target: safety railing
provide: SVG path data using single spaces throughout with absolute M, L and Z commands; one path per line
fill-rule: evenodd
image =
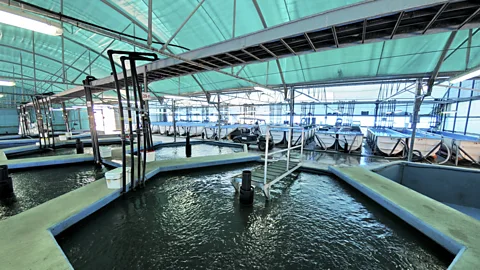
M 269 190 L 271 186 L 288 175 L 290 174 L 301 166 L 301 162 L 303 159 L 303 152 L 305 140 L 305 129 L 302 127 L 296 127 L 274 126 L 267 126 L 266 133 L 266 139 L 265 156 L 263 190 L 267 198 L 270 198 Z M 287 152 L 286 168 L 284 173 L 277 177 L 271 182 L 267 183 L 268 165 L 268 157 L 276 154 Z M 288 140 L 287 148 L 269 153 L 270 137 L 270 129 L 288 129 Z M 294 167 L 290 170 L 290 163 L 291 151 L 300 148 L 300 154 L 299 163 Z M 292 131 L 296 129 L 301 129 L 301 144 L 296 146 L 292 146 Z

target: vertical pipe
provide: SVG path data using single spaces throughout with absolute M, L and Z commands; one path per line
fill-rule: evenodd
M 152 23 L 153 5 L 152 0 L 148 0 L 148 36 L 147 44 L 150 48 L 152 44 Z
M 290 154 L 291 143 L 292 139 L 291 141 L 292 135 L 292 128 L 289 128 L 289 136 L 290 140 L 288 140 L 287 161 L 287 166 L 286 170 L 288 171 L 289 168 Z
M 217 134 L 218 140 L 222 139 L 220 138 L 221 134 L 221 119 L 220 102 L 220 94 L 217 94 L 217 105 L 218 115 L 217 119 L 218 125 L 218 136 Z
M 300 161 L 304 160 L 303 159 L 304 142 L 305 134 L 304 136 L 305 132 L 305 131 L 303 127 L 302 128 L 301 132 L 302 130 L 301 137 L 302 135 L 301 140 L 302 138 L 301 150 Z
M 34 93 L 37 94 L 37 88 L 36 71 L 36 62 L 35 45 L 35 33 L 36 32 L 32 31 L 32 45 L 33 61 L 34 85 Z
M 120 84 L 116 70 L 115 63 L 113 57 L 112 51 L 109 50 L 107 53 L 109 57 L 110 65 L 111 63 L 112 73 L 114 78 L 117 96 L 119 104 L 119 112 L 121 127 L 121 134 L 122 156 L 122 192 L 125 193 L 126 191 L 126 187 L 127 183 L 126 182 L 127 175 L 126 174 L 126 156 L 125 135 L 125 131 L 124 114 L 123 110 L 122 99 L 120 91 Z M 81 130 L 81 124 L 80 113 L 79 111 L 79 116 L 80 128 Z
M 236 0 L 234 0 L 233 3 L 233 16 L 232 33 L 232 39 L 235 38 L 236 22 Z
M 91 134 L 92 150 L 93 148 L 94 160 L 95 164 L 99 165 L 101 161 L 101 159 L 99 151 L 98 138 L 94 114 L 94 107 L 92 93 L 92 88 L 90 87 L 91 83 L 91 82 L 94 78 L 90 76 L 86 76 L 88 77 L 82 83 L 87 86 L 84 87 L 85 92 L 85 96 L 88 116 L 89 122 L 89 126 Z
M 270 128 L 271 127 L 267 126 L 266 131 L 266 146 L 265 153 L 264 174 L 264 186 L 266 183 L 267 177 L 267 173 L 268 157 L 269 143 L 270 135 L 269 137 L 270 132 Z
M 459 89 L 457 89 L 457 98 L 456 107 L 454 115 L 454 121 L 452 131 L 453 133 L 457 132 L 455 131 L 457 116 L 458 108 L 459 104 L 458 100 L 460 97 L 461 90 Z M 459 87 L 462 87 L 462 82 L 460 82 L 459 85 Z
M 67 81 L 66 80 L 65 60 L 65 52 L 64 39 L 64 35 L 61 35 L 61 39 L 62 53 L 62 74 L 63 82 Z M 63 0 L 60 0 L 60 11 L 62 15 L 64 13 L 64 9 Z M 63 31 L 63 21 L 61 21 L 61 27 Z
M 141 103 L 141 94 L 139 90 L 138 80 L 138 76 L 136 70 L 136 64 L 134 59 L 130 58 L 131 79 L 132 81 L 132 89 L 134 97 L 134 102 L 135 114 L 136 126 L 137 148 L 137 180 L 138 182 L 142 181 L 141 174 L 142 167 L 141 164 L 142 160 L 141 149 L 141 139 L 142 131 L 140 128 L 140 120 L 141 108 L 139 108 L 138 103 Z M 143 150 L 146 151 L 146 149 Z M 134 167 L 134 165 L 131 166 Z M 145 141 L 145 136 L 144 139 Z
M 63 117 L 66 127 L 66 132 L 68 133 L 70 132 L 70 128 L 68 118 L 68 114 L 66 108 L 65 102 L 61 102 L 62 107 L 62 111 Z
M 415 101 L 413 115 L 412 132 L 410 140 L 410 147 L 408 155 L 408 161 L 411 162 L 413 157 L 414 144 L 416 132 L 416 129 L 420 107 L 423 100 L 422 93 L 422 88 L 421 79 L 417 79 L 417 87 L 415 97 Z
M 21 77 L 24 78 L 23 71 L 23 66 L 22 53 L 20 53 L 20 67 Z M 23 103 L 24 101 L 24 80 L 22 80 L 21 89 L 22 98 L 21 99 Z
M 147 100 L 145 101 L 144 102 L 144 116 L 147 123 L 145 124 L 148 124 L 147 129 L 148 142 L 147 147 L 148 145 L 148 150 L 153 150 L 151 149 L 153 146 L 153 140 L 151 127 L 150 123 L 151 123 L 149 112 L 149 101 Z M 144 66 L 143 86 L 143 88 L 144 92 L 148 93 L 148 87 L 147 70 L 147 66 Z
M 176 142 L 176 116 L 175 99 L 173 99 L 172 104 L 172 108 L 173 120 L 174 136 L 174 142 Z
M 467 133 L 468 125 L 470 114 L 471 107 L 472 103 L 472 99 L 474 92 L 475 91 L 471 91 L 471 95 L 470 97 L 468 109 L 467 114 L 465 125 L 464 134 L 465 136 Z M 475 89 L 475 84 L 476 80 L 472 80 L 472 89 Z
M 131 110 L 132 110 L 130 99 L 130 95 L 128 85 L 128 79 L 127 70 L 125 64 L 126 57 L 122 56 L 123 57 L 120 57 L 124 80 L 124 85 L 126 93 L 127 105 L 127 113 L 129 129 L 129 133 L 130 155 L 130 165 L 131 187 L 134 191 L 135 189 L 135 177 L 134 179 L 135 173 L 134 150 L 133 126 L 132 119 L 132 114 Z

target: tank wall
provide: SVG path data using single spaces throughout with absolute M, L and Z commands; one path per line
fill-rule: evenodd
M 480 171 L 457 168 L 452 168 L 441 166 L 437 166 L 422 164 L 407 164 L 404 169 L 401 184 L 431 198 L 441 202 L 461 205 L 471 207 L 480 208 L 480 196 L 477 195 L 480 188 Z
M 404 170 L 405 165 L 403 164 L 396 164 L 394 165 L 389 165 L 382 167 L 374 169 L 372 170 L 375 172 L 389 179 L 398 183 L 402 184 L 403 168 Z

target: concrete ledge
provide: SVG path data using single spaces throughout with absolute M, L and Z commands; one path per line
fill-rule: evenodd
M 46 166 L 56 165 L 63 164 L 78 163 L 82 162 L 93 161 L 93 155 L 89 154 L 77 154 L 73 155 L 62 155 L 46 157 L 26 158 L 22 159 L 8 160 L 0 161 L 0 165 L 8 165 L 8 169 L 13 169 L 28 168 Z
M 2 149 L 0 150 L 6 154 L 6 155 L 13 154 L 28 152 L 33 151 L 40 149 L 41 148 L 37 145 L 33 144 L 31 145 L 22 146 L 7 148 Z
M 448 269 L 480 269 L 480 222 L 458 211 L 399 184 L 362 167 L 329 167 L 329 170 L 339 177 L 382 206 L 438 243 L 457 256 Z
M 0 265 L 0 269 L 73 269 L 65 255 L 58 245 L 53 236 L 57 235 L 69 227 L 121 196 L 120 190 L 107 189 L 106 180 L 103 178 L 84 186 L 5 220 L 0 221 Z M 235 153 L 231 154 L 167 160 L 148 163 L 146 176 L 147 180 L 159 172 L 164 172 L 174 170 L 198 168 L 207 166 L 228 164 L 259 160 L 261 156 L 247 153 Z

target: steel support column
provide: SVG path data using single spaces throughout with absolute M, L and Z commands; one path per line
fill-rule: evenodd
M 413 110 L 412 121 L 412 132 L 410 140 L 410 146 L 408 154 L 408 161 L 411 162 L 413 157 L 414 143 L 416 134 L 416 130 L 419 114 L 420 108 L 424 97 L 422 94 L 422 83 L 421 79 L 418 79 L 416 85 L 415 102 Z
M 95 79 L 95 78 L 91 76 L 87 76 L 87 78 L 82 83 L 87 86 L 84 87 L 85 93 L 85 97 L 86 101 L 88 118 L 89 122 L 89 126 L 91 135 L 91 139 L 94 159 L 94 163 L 97 165 L 101 165 L 101 159 L 99 147 L 98 142 L 98 138 L 94 114 L 94 107 L 92 95 L 92 87 L 88 87 L 91 85 L 91 81 Z
M 174 98 L 172 101 L 172 114 L 173 120 L 174 136 L 174 142 L 176 142 L 177 131 L 176 130 L 176 104 L 175 104 L 176 102 Z
M 464 134 L 465 135 L 467 134 L 469 118 L 470 118 L 470 114 L 472 102 L 472 100 L 469 101 L 469 102 L 467 114 L 465 125 Z M 472 88 L 475 88 L 475 84 L 476 80 L 472 80 Z M 474 92 L 472 90 L 471 93 L 470 97 L 473 97 Z
M 65 102 L 63 102 L 61 103 L 62 107 L 62 114 L 63 118 L 66 128 L 66 132 L 68 133 L 70 132 L 70 128 L 68 116 L 68 111 L 67 113 Z

